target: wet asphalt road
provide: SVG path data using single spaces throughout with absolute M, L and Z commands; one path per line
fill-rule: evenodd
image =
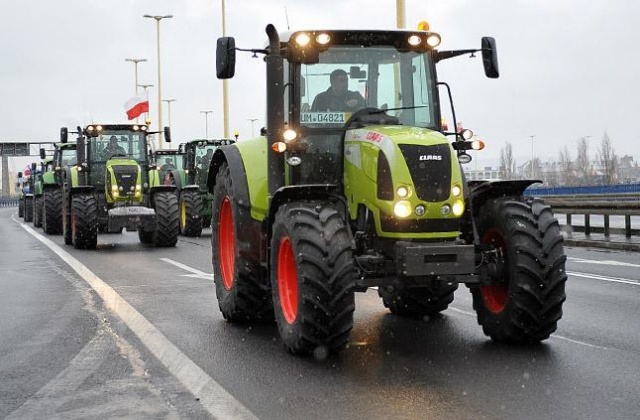
M 234 326 L 225 322 L 217 309 L 210 267 L 209 229 L 201 238 L 181 238 L 176 248 L 158 249 L 140 246 L 135 233 L 100 236 L 98 251 L 78 251 L 63 245 L 62 236 L 47 237 L 114 290 L 105 303 L 92 286 L 60 257 L 23 228 L 14 208 L 0 211 L 0 418 L 212 418 L 256 417 L 267 419 L 479 419 L 604 419 L 636 419 L 640 410 L 640 254 L 569 248 L 567 299 L 557 333 L 538 347 L 508 347 L 494 344 L 483 335 L 472 312 L 470 293 L 461 285 L 451 306 L 442 316 L 416 322 L 389 315 L 374 291 L 356 295 L 355 325 L 348 349 L 325 360 L 294 357 L 284 351 L 274 324 Z M 141 318 L 132 318 L 124 303 L 111 302 L 115 294 L 129 303 Z M 209 388 L 196 388 L 205 379 Z

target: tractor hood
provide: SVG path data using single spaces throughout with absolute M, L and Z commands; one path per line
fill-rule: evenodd
M 138 163 L 131 159 L 115 158 L 110 160 L 106 163 L 105 172 L 105 196 L 108 203 L 123 202 L 138 203 L 142 201 L 142 182 L 141 169 Z

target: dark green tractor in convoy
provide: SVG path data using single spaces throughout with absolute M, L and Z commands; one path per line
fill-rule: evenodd
M 490 182 L 466 182 L 461 165 L 472 160 L 467 151 L 476 147 L 469 131 L 449 132 L 442 123 L 441 92 L 450 101 L 449 86 L 438 81 L 436 69 L 440 61 L 464 54 L 481 53 L 486 76 L 499 77 L 495 39 L 483 37 L 480 49 L 439 51 L 440 35 L 423 30 L 313 30 L 279 34 L 272 25 L 267 26 L 268 48 L 250 50 L 255 54 L 265 54 L 267 126 L 264 136 L 217 148 L 208 171 L 208 187 L 213 196 L 212 255 L 217 298 L 221 312 L 230 323 L 275 319 L 286 348 L 293 353 L 321 354 L 342 348 L 348 341 L 355 308 L 354 292 L 376 287 L 384 305 L 395 315 L 422 319 L 446 310 L 460 282 L 470 287 L 478 322 L 486 335 L 499 342 L 536 343 L 548 338 L 556 329 L 565 299 L 565 258 L 559 226 L 548 204 L 522 195 L 525 189 L 537 180 Z M 219 38 L 217 52 L 217 77 L 231 78 L 235 70 L 235 39 Z M 454 127 L 457 119 L 451 103 Z
M 54 145 L 53 157 L 47 159 L 45 149 L 40 149 L 40 155 L 44 162 L 44 171 L 39 181 L 36 186 L 36 203 L 37 213 L 40 220 L 38 225 L 42 226 L 45 233 L 51 235 L 58 235 L 63 233 L 62 228 L 63 224 L 62 213 L 63 193 L 62 189 L 63 183 L 63 176 L 66 170 L 76 164 L 77 155 L 75 142 L 69 143 L 59 143 Z
M 201 235 L 203 228 L 208 228 L 211 224 L 212 211 L 211 206 L 213 198 L 207 187 L 209 165 L 214 152 L 221 146 L 234 144 L 236 140 L 226 139 L 195 139 L 181 144 L 179 150 L 183 155 L 183 161 L 182 170 L 178 169 L 169 171 L 166 176 L 167 182 L 176 185 L 179 197 L 180 219 L 180 233 L 185 236 L 194 237 Z
M 178 234 L 178 206 L 174 186 L 160 184 L 157 168 L 150 161 L 148 139 L 149 134 L 147 125 L 129 124 L 93 124 L 76 130 L 78 137 L 76 148 L 77 164 L 65 170 L 63 186 L 63 231 L 66 244 L 71 244 L 80 249 L 96 249 L 98 232 L 116 233 L 125 228 L 129 231 L 137 230 L 140 241 L 162 247 L 176 246 Z M 61 130 L 61 141 L 66 144 L 69 132 L 64 126 Z M 165 141 L 171 142 L 168 126 L 165 130 Z
M 44 178 L 45 174 L 53 168 L 53 158 L 45 156 L 38 166 L 34 174 L 33 191 L 33 216 L 32 216 L 34 227 L 42 227 L 43 214 L 44 186 L 45 181 Z M 41 150 L 41 157 L 42 155 L 42 148 Z

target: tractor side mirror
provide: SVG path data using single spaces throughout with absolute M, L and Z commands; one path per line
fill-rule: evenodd
M 34 173 L 36 171 L 37 167 L 37 163 L 33 162 L 32 161 L 31 168 L 32 173 Z
M 164 136 L 165 142 L 170 143 L 171 141 L 171 132 L 170 127 L 166 126 L 164 128 Z
M 482 54 L 484 70 L 487 77 L 492 78 L 499 78 L 499 69 L 497 55 L 496 43 L 494 37 L 483 37 L 481 41 Z
M 60 141 L 63 143 L 67 143 L 68 139 L 68 131 L 67 127 L 61 127 L 60 132 Z
M 349 77 L 352 79 L 365 79 L 366 77 L 366 72 L 365 70 L 361 70 L 358 66 L 351 66 L 350 68 Z
M 218 79 L 228 79 L 233 77 L 235 73 L 236 56 L 235 43 L 235 39 L 232 37 L 222 37 L 217 39 L 216 58 L 216 70 Z
M 46 157 L 46 152 L 44 148 L 40 148 L 40 158 L 44 160 Z
M 17 177 L 18 178 L 20 179 L 23 178 L 23 174 L 20 170 L 20 172 L 18 172 Z

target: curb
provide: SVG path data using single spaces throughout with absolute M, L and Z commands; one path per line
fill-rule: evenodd
M 591 240 L 573 239 L 565 238 L 563 243 L 567 246 L 589 247 L 618 250 L 640 252 L 640 243 L 636 243 L 616 242 L 600 240 Z

